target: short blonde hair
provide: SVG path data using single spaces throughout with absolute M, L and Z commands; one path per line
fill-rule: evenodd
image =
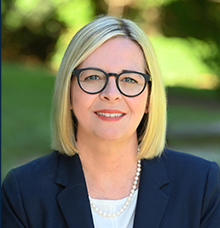
M 146 72 L 151 75 L 150 92 L 148 108 L 148 113 L 144 115 L 137 129 L 137 136 L 140 150 L 138 158 L 140 159 L 144 158 L 151 159 L 162 154 L 165 145 L 166 129 L 166 98 L 164 85 L 161 76 L 156 56 L 153 48 L 148 38 L 142 29 L 135 23 L 131 20 L 109 16 L 105 16 L 96 19 L 80 29 L 72 39 L 64 55 L 57 75 L 54 92 L 52 115 L 52 147 L 57 150 L 70 156 L 71 156 L 78 152 L 76 146 L 76 141 L 77 121 L 71 112 L 70 103 L 70 90 L 72 71 L 89 56 L 92 52 L 109 39 L 119 36 L 123 36 L 139 44 L 143 51 L 146 61 Z

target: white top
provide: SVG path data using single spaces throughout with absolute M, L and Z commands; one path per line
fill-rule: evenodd
M 137 189 L 134 194 L 128 206 L 124 212 L 118 216 L 113 217 L 110 218 L 104 217 L 95 212 L 93 208 L 91 208 L 95 228 L 131 228 L 133 227 L 135 211 L 137 200 L 138 193 L 138 189 Z M 104 212 L 108 213 L 112 213 L 116 212 L 122 208 L 126 201 L 128 197 L 125 198 L 117 200 L 103 200 L 95 199 L 91 198 L 91 199 L 96 206 L 98 208 Z

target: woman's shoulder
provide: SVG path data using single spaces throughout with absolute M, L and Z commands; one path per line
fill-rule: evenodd
M 13 169 L 15 171 L 19 173 L 20 172 L 34 171 L 38 171 L 38 173 L 41 169 L 44 172 L 49 169 L 52 167 L 50 166 L 56 166 L 59 160 L 60 153 L 58 151 L 54 151 L 50 153 L 43 156 L 37 158 L 27 163 Z
M 204 178 L 211 174 L 219 175 L 220 171 L 220 167 L 219 166 L 216 162 L 207 160 L 198 156 L 193 155 L 191 154 L 174 151 L 169 149 L 165 149 L 162 155 L 159 159 L 163 164 L 166 168 L 167 171 L 174 176 L 178 175 L 182 175 L 190 177 L 202 177 Z
M 63 186 L 56 182 L 57 173 L 61 170 L 65 170 L 65 166 L 71 163 L 77 159 L 72 159 L 66 155 L 62 155 L 60 152 L 54 151 L 49 154 L 36 159 L 21 166 L 13 169 L 8 173 L 2 184 L 2 207 L 4 212 L 3 215 L 5 223 L 14 225 L 9 227 L 15 227 L 15 222 L 18 222 L 18 218 L 15 216 L 19 216 L 19 220 L 26 224 L 25 227 L 28 227 L 29 221 L 27 221 L 27 217 L 32 220 L 32 224 L 39 223 L 34 227 L 43 227 L 43 218 L 45 218 L 45 211 L 51 219 L 56 212 L 54 211 L 59 211 L 56 198 L 60 193 L 63 189 Z M 40 219 L 36 220 L 36 216 L 33 215 L 37 214 Z M 12 219 L 10 222 L 9 218 Z
M 164 149 L 162 155 L 151 160 L 148 160 L 144 159 L 143 162 L 145 169 L 152 173 L 156 170 L 157 170 L 156 174 L 160 175 L 157 173 L 165 173 L 172 179 L 176 179 L 180 180 L 182 179 L 191 180 L 195 180 L 196 178 L 201 179 L 205 179 L 210 175 L 214 175 L 217 177 L 220 173 L 220 169 L 219 165 L 215 162 L 206 160 L 206 159 L 186 153 L 179 152 L 172 150 L 168 149 Z M 183 179 L 181 178 L 184 177 Z
M 210 161 L 203 158 L 189 153 L 185 153 L 168 149 L 164 149 L 164 151 L 161 157 L 162 160 L 166 163 L 171 163 L 175 162 L 175 164 L 179 165 L 183 164 L 189 166 L 209 166 L 214 161 Z
M 56 173 L 57 168 L 59 164 L 59 160 L 61 155 L 58 151 L 54 151 L 50 153 L 41 157 L 35 159 L 25 164 L 18 167 L 14 168 L 11 170 L 9 172 L 6 176 L 4 182 L 6 182 L 11 179 L 15 178 L 25 182 L 39 178 L 48 178 L 54 176 Z

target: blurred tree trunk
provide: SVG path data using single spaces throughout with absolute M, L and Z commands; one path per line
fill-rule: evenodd
M 118 16 L 118 17 L 123 15 L 124 14 L 124 10 L 125 6 L 132 6 L 135 2 L 137 0 L 105 0 L 105 1 L 108 6 L 108 15 L 117 16 Z

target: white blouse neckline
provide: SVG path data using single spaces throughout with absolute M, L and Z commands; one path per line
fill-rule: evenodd
M 132 228 L 133 226 L 135 212 L 137 200 L 138 192 L 138 188 L 134 193 L 134 195 L 128 207 L 123 213 L 118 216 L 111 218 L 104 217 L 95 212 L 93 208 L 91 208 L 95 228 L 104 228 L 102 227 L 109 228 Z M 104 212 L 108 213 L 112 213 L 117 211 L 123 206 L 126 201 L 128 197 L 116 200 L 110 200 L 94 199 L 90 197 L 91 200 L 95 203 L 96 207 L 103 211 Z

